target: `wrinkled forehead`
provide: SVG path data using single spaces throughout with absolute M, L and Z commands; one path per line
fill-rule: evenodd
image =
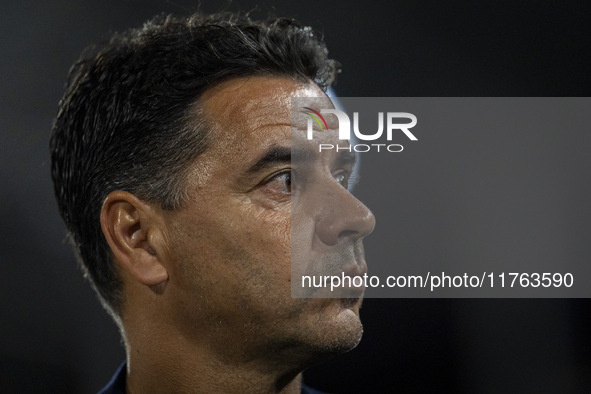
M 209 176 L 200 175 L 200 184 L 214 175 L 219 179 L 230 179 L 242 171 L 247 171 L 269 152 L 278 147 L 288 151 L 293 144 L 292 133 L 296 128 L 292 127 L 292 97 L 310 97 L 310 105 L 320 108 L 328 105 L 330 101 L 323 91 L 313 82 L 304 83 L 286 78 L 274 77 L 250 77 L 230 80 L 207 91 L 199 101 L 198 106 L 207 123 L 211 136 L 209 148 L 197 159 L 195 172 Z M 299 129 L 306 126 L 304 122 L 300 124 Z M 313 147 L 307 146 L 308 150 L 314 151 Z
M 302 95 L 302 96 L 293 97 L 291 101 L 291 123 L 293 127 L 302 130 L 307 130 L 311 121 L 315 129 L 318 125 L 319 131 L 324 131 L 334 129 L 338 129 L 338 121 L 336 117 L 323 115 L 321 113 L 322 110 L 335 108 L 334 104 L 328 96 L 316 97 Z
M 259 130 L 269 126 L 291 126 L 292 97 L 305 97 L 319 104 L 324 100 L 330 102 L 324 92 L 313 82 L 304 83 L 286 78 L 257 76 L 257 77 L 238 78 L 227 81 L 209 90 L 202 96 L 200 103 L 205 115 L 211 123 L 227 131 L 233 131 L 225 137 L 239 136 L 245 137 L 244 133 L 256 135 Z
M 338 128 L 339 130 L 338 118 L 334 116 L 323 114 L 324 110 L 328 110 L 335 109 L 334 102 L 327 96 L 319 97 L 301 96 L 291 98 L 291 107 L 292 144 L 302 146 L 307 145 L 311 147 L 323 143 L 328 143 L 347 144 L 347 141 L 338 141 Z

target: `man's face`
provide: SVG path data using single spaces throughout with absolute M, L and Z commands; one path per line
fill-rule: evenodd
M 292 135 L 290 110 L 292 97 L 326 97 L 314 83 L 304 84 L 278 77 L 250 77 L 230 80 L 205 93 L 200 104 L 212 128 L 211 145 L 191 166 L 189 178 L 189 198 L 181 209 L 166 214 L 167 266 L 169 277 L 166 294 L 170 312 L 170 323 L 185 337 L 208 343 L 208 347 L 227 357 L 249 359 L 263 351 L 282 358 L 286 351 L 306 357 L 345 351 L 357 345 L 363 330 L 358 316 L 362 297 L 343 299 L 291 298 L 291 244 L 297 245 L 298 255 L 310 264 L 339 256 L 349 259 L 346 263 L 365 267 L 361 239 L 373 230 L 374 218 L 370 211 L 350 194 L 343 185 L 343 175 L 351 171 L 348 165 L 342 165 L 334 153 L 317 157 L 314 167 L 314 181 L 325 185 L 324 199 L 304 198 L 309 189 L 298 186 L 289 157 Z M 298 215 L 292 216 L 292 198 L 298 198 Z M 298 230 L 291 233 L 291 224 Z

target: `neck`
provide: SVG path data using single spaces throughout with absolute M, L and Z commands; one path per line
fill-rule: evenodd
M 128 393 L 212 392 L 277 393 L 293 394 L 300 393 L 302 367 L 286 354 L 281 357 L 276 353 L 262 352 L 258 358 L 238 347 L 236 342 L 228 343 L 226 349 L 232 350 L 231 357 L 216 350 L 216 346 L 206 342 L 196 343 L 187 339 L 169 326 L 166 335 L 155 336 L 153 332 L 130 330 L 134 335 L 126 337 L 127 363 L 127 379 L 126 388 Z

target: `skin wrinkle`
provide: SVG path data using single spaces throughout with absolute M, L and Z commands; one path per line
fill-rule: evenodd
M 211 145 L 195 161 L 187 172 L 197 177 L 189 179 L 186 200 L 181 208 L 173 211 L 155 210 L 159 218 L 153 222 L 162 235 L 152 247 L 169 276 L 163 292 L 158 294 L 137 284 L 129 274 L 123 274 L 128 296 L 124 322 L 129 359 L 128 387 L 138 392 L 209 392 L 214 385 L 225 392 L 299 392 L 300 372 L 311 364 L 354 347 L 361 338 L 362 328 L 359 318 L 360 297 L 353 300 L 291 298 L 292 238 L 308 261 L 337 261 L 341 257 L 365 259 L 354 250 L 373 228 L 373 215 L 333 179 L 330 163 L 337 163 L 334 155 L 323 155 L 317 168 L 317 183 L 329 182 L 331 202 L 313 197 L 302 198 L 302 212 L 293 219 L 290 197 L 281 195 L 281 183 L 259 186 L 258 182 L 291 164 L 277 164 L 250 179 L 245 173 L 272 146 L 290 146 L 292 139 L 290 120 L 291 96 L 326 96 L 314 83 L 302 84 L 286 78 L 252 77 L 227 81 L 203 96 L 200 103 L 211 129 Z M 347 229 L 351 225 L 355 232 L 333 245 L 319 242 L 318 231 L 339 233 Z M 342 205 L 349 222 L 333 222 L 325 208 L 313 204 L 333 204 L 332 200 Z M 322 137 L 333 142 L 334 134 Z M 292 234 L 292 223 L 298 234 Z
M 204 165 L 199 168 L 192 167 L 187 171 L 187 175 L 185 179 L 185 186 L 183 189 L 183 195 L 182 202 L 186 201 L 188 198 L 188 190 L 192 188 L 199 188 L 207 182 L 212 175 L 212 170 L 211 165 Z M 188 112 L 188 119 L 202 119 L 199 123 L 199 128 L 207 130 L 212 127 L 203 116 L 203 109 L 201 105 L 201 99 L 200 99 L 191 106 Z

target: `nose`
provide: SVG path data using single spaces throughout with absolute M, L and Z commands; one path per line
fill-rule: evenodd
M 321 207 L 316 223 L 316 232 L 321 241 L 327 245 L 335 245 L 347 237 L 354 240 L 360 239 L 370 234 L 375 229 L 375 218 L 372 212 L 359 200 L 343 187 L 337 184 L 333 184 L 323 193 Z

